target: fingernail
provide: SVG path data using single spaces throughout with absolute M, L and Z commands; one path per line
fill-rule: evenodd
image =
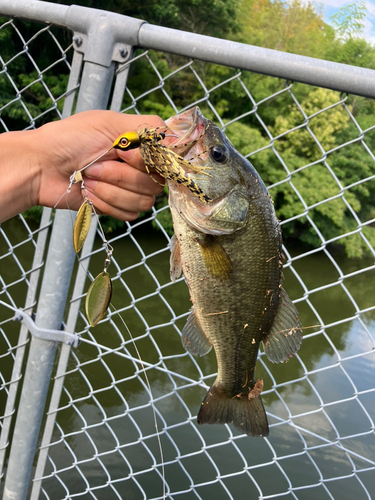
M 88 178 L 85 178 L 84 181 L 84 186 L 88 189 L 92 191 L 94 190 L 97 182 L 96 180 Z
M 102 170 L 102 168 L 103 168 L 101 164 L 93 164 L 93 165 L 84 170 L 84 175 L 91 178 L 100 178 Z

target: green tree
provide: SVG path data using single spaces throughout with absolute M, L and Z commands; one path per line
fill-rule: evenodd
M 244 26 L 238 37 L 243 42 L 277 50 L 315 57 L 324 57 L 325 52 L 335 35 L 333 29 L 324 22 L 322 10 L 314 4 L 304 2 L 300 0 L 290 0 L 286 2 L 279 0 L 243 0 L 241 7 L 241 18 Z
M 359 131 L 342 106 L 337 104 L 337 93 L 300 84 L 293 84 L 292 94 L 285 90 L 285 82 L 268 76 L 243 71 L 239 81 L 237 69 L 195 61 L 193 68 L 179 69 L 186 64 L 186 59 L 174 55 L 150 51 L 132 64 L 128 85 L 140 113 L 156 113 L 165 119 L 175 113 L 170 99 L 179 110 L 197 101 L 206 117 L 215 120 L 214 107 L 226 125 L 225 131 L 237 149 L 248 155 L 268 186 L 276 185 L 271 190 L 278 216 L 282 219 L 292 218 L 303 212 L 304 208 L 301 198 L 310 209 L 309 215 L 325 238 L 329 239 L 355 230 L 357 226 L 356 216 L 364 223 L 374 217 L 375 186 L 373 181 L 359 184 L 350 189 L 345 188 L 373 174 L 374 164 L 370 152 L 375 152 L 375 132 L 370 131 L 374 123 L 375 103 L 357 96 L 350 96 L 346 102 L 347 108 L 363 130 L 370 129 L 361 140 Z M 375 69 L 375 48 L 360 36 L 366 8 L 364 2 L 357 2 L 342 9 L 332 18 L 332 27 L 323 20 L 323 11 L 314 4 L 300 0 L 192 0 L 188 5 L 182 0 L 149 0 L 140 4 L 124 0 L 108 0 L 104 6 L 106 10 L 144 19 L 151 23 L 213 36 L 226 37 L 254 45 Z M 51 106 L 51 101 L 31 64 L 22 57 L 12 59 L 12 73 L 16 86 L 27 89 L 21 94 L 33 118 Z M 3 107 L 2 116 L 14 128 L 27 127 L 30 118 L 15 97 L 14 87 L 5 73 L 0 73 L 0 106 L 15 100 L 14 105 Z M 298 218 L 283 226 L 284 238 L 297 238 L 311 245 L 320 245 L 320 238 L 306 218 Z M 14 31 L 8 26 L 0 31 L 0 52 L 5 63 L 20 51 Z M 52 44 L 46 43 L 42 36 L 33 41 L 38 66 L 46 69 L 56 58 Z M 54 95 L 61 95 L 65 89 L 67 73 L 53 68 L 42 76 Z M 349 256 L 361 256 L 365 247 L 362 237 L 354 235 L 341 241 Z M 60 0 L 63 4 L 72 3 L 95 8 L 103 8 L 103 2 L 96 0 Z M 158 218 L 165 229 L 172 232 L 169 211 L 163 210 Z M 108 231 L 117 229 L 119 222 L 103 219 Z M 33 33 L 33 24 L 22 22 L 26 38 Z M 133 109 L 133 99 L 126 93 L 123 108 Z M 362 231 L 372 242 L 374 229 L 366 225 Z M 70 35 L 57 30 L 55 35 L 66 42 Z M 166 195 L 157 201 L 157 208 L 167 204 Z M 341 144 L 356 140 L 352 145 L 337 149 Z M 279 138 L 271 144 L 269 135 Z M 161 89 L 158 73 L 164 81 Z M 209 106 L 205 99 L 208 88 Z M 309 117 L 307 129 L 304 116 Z M 346 190 L 341 194 L 339 184 Z M 286 168 L 291 174 L 289 183 Z M 328 152 L 327 159 L 322 151 Z
M 366 18 L 366 2 L 362 0 L 342 6 L 331 18 L 332 23 L 335 28 L 338 35 L 345 38 L 349 38 L 355 36 L 359 36 L 363 35 L 364 29 L 364 25 L 362 21 Z
M 56 3 L 73 4 L 102 9 L 146 20 L 151 23 L 172 28 L 213 36 L 224 37 L 239 30 L 240 25 L 238 15 L 240 0 L 191 0 L 187 2 L 184 0 L 149 0 L 142 2 L 136 2 L 129 0 L 108 0 L 105 4 L 100 0 L 60 0 Z
M 246 154 L 258 149 L 265 148 L 254 155 L 250 155 L 250 159 L 267 185 L 275 185 L 271 191 L 278 216 L 281 220 L 292 219 L 283 229 L 284 238 L 294 238 L 313 246 L 320 246 L 321 238 L 315 229 L 305 217 L 294 218 L 305 212 L 305 207 L 315 206 L 307 212 L 320 232 L 326 240 L 355 231 L 358 226 L 353 211 L 362 223 L 375 218 L 375 208 L 371 200 L 375 199 L 375 180 L 368 181 L 343 191 L 348 186 L 373 175 L 375 168 L 374 161 L 360 141 L 336 151 L 336 146 L 347 141 L 354 127 L 342 105 L 337 103 L 337 93 L 326 89 L 318 88 L 313 90 L 299 102 L 300 108 L 292 103 L 278 115 L 273 125 L 269 127 L 272 137 L 280 137 L 271 149 L 269 141 L 256 129 L 240 125 L 234 128 L 229 127 L 227 133 L 235 147 Z M 357 234 L 337 240 L 344 246 L 348 257 L 362 257 L 367 248 L 366 242 Z M 375 228 L 366 226 L 362 231 L 371 243 L 375 245 Z M 301 107 L 308 119 L 307 122 L 300 109 Z M 323 113 L 319 113 L 322 109 L 326 109 Z M 244 137 L 248 139 L 245 145 Z

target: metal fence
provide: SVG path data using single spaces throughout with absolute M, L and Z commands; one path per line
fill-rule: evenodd
M 0 55 L 0 75 L 11 89 L 7 100 L 0 105 L 0 124 L 4 133 L 14 126 L 13 116 L 26 115 L 30 129 L 44 122 L 89 109 L 110 109 L 137 114 L 140 104 L 155 92 L 176 113 L 181 111 L 168 92 L 168 83 L 181 74 L 190 76 L 201 89 L 201 97 L 186 106 L 201 105 L 229 134 L 232 126 L 253 116 L 268 142 L 247 155 L 254 163 L 265 151 L 278 159 L 279 181 L 269 186 L 271 195 L 286 183 L 299 200 L 300 211 L 282 221 L 284 231 L 294 220 L 307 220 L 319 241 L 315 247 L 286 247 L 285 287 L 298 306 L 304 325 L 323 325 L 305 332 L 302 349 L 286 366 L 271 365 L 260 352 L 259 369 L 265 381 L 264 399 L 270 422 L 270 437 L 256 440 L 236 432 L 229 426 L 196 426 L 196 415 L 203 396 L 217 369 L 213 354 L 198 360 L 184 351 L 179 338 L 189 310 L 188 293 L 183 278 L 172 284 L 169 280 L 169 236 L 160 222 L 169 208 L 156 208 L 109 240 L 116 253 L 111 269 L 114 286 L 113 309 L 95 329 L 90 329 L 80 308 L 87 275 L 95 277 L 103 260 L 103 249 L 92 228 L 77 266 L 71 244 L 72 218 L 68 211 L 58 211 L 51 223 L 51 209 L 44 210 L 39 229 L 22 216 L 0 226 L 1 307 L 0 324 L 0 465 L 3 499 L 87 499 L 227 498 L 370 499 L 375 490 L 374 428 L 375 408 L 375 299 L 373 291 L 375 251 L 368 231 L 375 225 L 375 219 L 361 220 L 350 202 L 350 191 L 360 186 L 366 189 L 375 178 L 375 162 L 367 175 L 348 184 L 339 179 L 331 165 L 332 154 L 355 143 L 367 159 L 375 160 L 366 139 L 375 129 L 375 125 L 364 127 L 355 120 L 344 91 L 375 98 L 375 72 L 165 29 L 111 13 L 30 0 L 14 2 L 0 0 L 0 14 L 9 18 L 0 25 L 0 34 L 12 32 L 18 41 L 12 54 Z M 346 122 L 356 131 L 350 140 L 329 150 L 314 131 L 314 118 L 327 119 L 337 109 L 344 110 Z M 277 147 L 286 137 L 302 131 L 319 150 L 320 158 L 294 169 Z M 234 83 L 242 88 L 248 112 L 225 124 L 215 103 L 215 92 Z M 262 109 L 276 101 L 285 98 L 300 115 L 299 122 L 276 135 L 263 116 Z M 315 221 L 316 210 L 335 207 L 337 202 L 343 204 L 354 229 L 328 237 Z M 292 80 L 336 90 L 334 101 L 321 109 L 309 111 L 296 97 Z M 324 169 L 327 181 L 335 186 L 335 193 L 327 197 L 323 185 L 319 199 L 311 203 L 298 181 L 300 173 L 319 168 Z M 281 90 L 258 99 L 256 90 L 243 83 L 246 70 L 288 80 Z M 214 86 L 208 89 L 202 76 L 200 60 L 234 68 Z M 334 250 L 335 243 L 360 237 L 367 258 L 349 260 Z M 150 87 L 141 94 L 132 93 L 130 68 L 140 60 L 150 76 Z M 56 61 L 41 67 L 32 42 L 41 38 L 56 47 Z M 57 96 L 47 77 L 57 71 L 69 77 L 65 93 Z M 161 73 L 153 59 L 153 50 L 180 55 Z M 35 78 L 21 85 L 14 73 L 21 63 L 34 67 Z M 30 94 L 35 86 L 48 97 L 50 105 L 41 110 L 31 104 Z M 36 314 L 36 328 L 12 320 L 23 311 Z M 65 333 L 74 333 L 82 339 L 79 347 L 72 347 L 77 339 L 58 331 L 65 320 Z M 64 47 L 56 33 L 64 27 L 70 31 Z M 48 340 L 39 337 L 40 328 L 53 330 Z M 33 20 L 25 25 L 17 17 Z

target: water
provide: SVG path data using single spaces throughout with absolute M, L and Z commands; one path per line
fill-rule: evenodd
M 172 321 L 172 309 L 177 317 L 175 324 L 182 329 L 190 304 L 187 288 L 183 280 L 172 286 L 169 281 L 169 253 L 164 236 L 155 232 L 146 224 L 135 230 L 132 235 L 113 242 L 117 267 L 112 265 L 110 271 L 114 278 L 113 305 L 121 310 L 143 360 L 157 366 L 147 371 L 158 414 L 157 418 L 159 429 L 168 428 L 161 436 L 165 464 L 165 473 L 172 497 L 189 500 L 201 497 L 206 500 L 228 498 L 227 490 L 235 499 L 264 497 L 306 500 L 333 498 L 343 500 L 369 498 L 366 492 L 375 492 L 375 441 L 372 427 L 375 416 L 374 376 L 375 372 L 375 318 L 373 285 L 375 278 L 375 269 L 346 278 L 340 285 L 338 269 L 323 252 L 301 258 L 285 269 L 285 287 L 292 299 L 296 300 L 304 326 L 323 324 L 328 325 L 323 334 L 319 328 L 306 329 L 299 356 L 285 364 L 273 365 L 262 355 L 257 367 L 257 376 L 264 379 L 264 404 L 268 413 L 271 430 L 268 440 L 250 438 L 223 426 L 197 426 L 195 419 L 206 390 L 204 384 L 210 385 L 214 379 L 216 360 L 213 352 L 203 358 L 193 359 L 183 351 L 178 332 Z M 42 483 L 50 499 L 66 498 L 66 488 L 79 499 L 93 498 L 86 488 L 94 489 L 97 499 L 125 498 L 130 499 L 142 498 L 140 486 L 148 499 L 162 496 L 160 456 L 153 415 L 143 376 L 134 375 L 140 364 L 124 358 L 118 353 L 101 350 L 100 344 L 117 350 L 125 342 L 125 351 L 137 357 L 124 326 L 116 319 L 117 329 L 106 322 L 91 331 L 98 347 L 82 343 L 71 358 L 53 440 L 50 452 L 54 465 L 47 464 L 47 476 L 55 467 L 64 486 L 53 476 Z M 0 261 L 4 283 L 15 283 L 8 289 L 12 297 L 21 306 L 26 288 L 25 283 L 16 279 L 21 276 L 20 265 L 10 256 Z M 335 250 L 332 254 L 344 276 L 372 266 L 373 259 L 349 260 Z M 25 229 L 21 222 L 2 225 L 13 246 L 25 239 Z M 28 241 L 16 249 L 17 260 L 26 269 L 30 268 L 32 244 Z M 13 357 L 5 354 L 2 358 L 1 371 L 5 380 L 9 380 Z M 13 346 L 16 342 L 16 328 L 8 321 L 2 326 Z M 100 272 L 103 261 L 102 254 L 94 257 L 91 268 L 94 275 Z M 7 351 L 6 339 L 1 335 L 0 356 Z M 294 257 L 307 249 L 288 248 Z M 356 305 L 361 310 L 371 309 L 354 319 Z M 3 238 L 0 249 L 2 256 L 7 252 L 7 244 Z M 302 281 L 310 293 L 305 299 Z M 0 393 L 1 412 L 5 399 Z M 77 329 L 83 328 L 83 321 L 79 320 Z M 146 326 L 150 329 L 150 335 L 145 335 Z M 2 312 L 1 320 L 10 315 Z

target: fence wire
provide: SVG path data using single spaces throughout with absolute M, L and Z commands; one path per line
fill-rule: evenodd
M 183 350 L 180 336 L 190 308 L 189 295 L 183 277 L 173 284 L 169 280 L 170 234 L 168 230 L 168 208 L 160 200 L 152 210 L 137 221 L 115 231 L 109 241 L 115 251 L 110 270 L 113 281 L 113 308 L 94 330 L 90 328 L 81 309 L 75 329 L 82 339 L 80 347 L 70 352 L 64 345 L 60 351 L 65 360 L 56 368 L 45 431 L 34 478 L 33 498 L 58 499 L 159 499 L 164 497 L 186 499 L 229 499 L 246 498 L 335 499 L 370 499 L 375 490 L 374 429 L 375 407 L 375 302 L 373 288 L 375 274 L 374 213 L 362 221 L 351 194 L 358 188 L 368 189 L 375 180 L 375 157 L 367 139 L 375 131 L 375 125 L 359 124 L 347 97 L 331 91 L 319 100 L 319 88 L 308 89 L 310 101 L 291 82 L 275 82 L 275 92 L 264 96 L 262 76 L 249 81 L 248 74 L 233 69 L 221 72 L 213 85 L 208 86 L 204 76 L 206 67 L 199 61 L 166 57 L 161 70 L 152 51 L 139 50 L 129 64 L 119 66 L 118 76 L 131 65 L 121 112 L 142 113 L 157 100 L 174 114 L 197 105 L 232 137 L 250 123 L 259 131 L 259 140 L 249 152 L 246 136 L 242 141 L 244 154 L 259 168 L 267 157 L 276 172 L 272 182 L 265 180 L 275 200 L 284 187 L 295 202 L 293 213 L 279 214 L 283 231 L 290 234 L 297 223 L 309 224 L 313 244 L 309 246 L 286 241 L 285 288 L 297 306 L 304 326 L 319 325 L 305 330 L 302 348 L 288 364 L 272 365 L 261 351 L 256 371 L 264 380 L 264 403 L 270 423 L 270 437 L 253 440 L 229 426 L 197 426 L 196 416 L 206 391 L 215 378 L 216 364 L 214 353 L 198 359 Z M 34 29 L 11 20 L 3 24 L 0 30 L 15 30 L 20 40 L 13 53 L 2 57 L 0 78 L 6 79 L 9 92 L 0 109 L 0 121 L 4 131 L 14 129 L 26 119 L 26 129 L 60 117 L 65 92 L 57 96 L 47 77 L 61 64 L 68 75 L 70 42 L 63 48 L 51 28 Z M 42 237 L 34 259 L 37 235 L 46 235 L 50 212 L 46 212 L 39 229 L 22 216 L 0 227 L 1 300 L 13 307 L 33 309 L 37 285 L 27 297 L 32 276 L 40 269 L 45 241 Z M 12 318 L 14 313 L 3 306 L 0 319 L 1 398 L 0 425 L 12 416 L 4 409 L 11 386 L 17 388 L 22 362 L 14 372 L 16 352 L 23 353 L 25 342 Z M 354 145 L 370 163 L 368 174 L 351 180 L 341 179 L 333 165 L 337 153 Z M 235 87 L 241 89 L 244 113 L 228 121 L 219 96 Z M 32 53 L 32 42 L 41 35 L 56 45 L 56 62 L 44 67 Z M 98 237 L 88 254 L 90 278 L 101 272 L 104 250 Z M 285 147 L 286 142 L 297 148 L 304 141 L 313 151 L 310 162 L 296 165 Z M 347 222 L 331 231 L 321 221 L 320 215 L 337 211 L 344 206 Z M 331 121 L 351 130 L 351 139 L 334 146 L 329 140 Z M 32 75 L 22 86 L 11 66 L 24 57 Z M 281 102 L 286 103 L 289 115 L 280 117 L 278 128 L 270 124 L 268 111 Z M 141 66 L 148 79 L 141 90 L 132 84 L 132 67 Z M 350 259 L 337 249 L 337 242 L 347 249 L 360 245 L 363 257 Z M 320 192 L 310 193 L 309 179 L 316 175 L 325 180 Z M 175 103 L 173 88 L 187 82 L 185 98 Z M 78 307 L 83 292 L 73 292 L 67 317 Z M 35 102 L 35 94 L 45 93 L 43 111 Z M 323 136 L 316 124 L 327 123 L 327 130 Z M 192 99 L 188 85 L 200 88 Z M 12 436 L 1 441 L 5 451 Z M 119 102 L 119 95 L 113 95 L 113 102 Z M 48 423 L 53 426 L 49 436 Z

